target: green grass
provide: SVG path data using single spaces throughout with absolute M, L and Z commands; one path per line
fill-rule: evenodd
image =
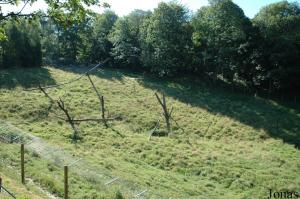
M 71 142 L 72 132 L 68 124 L 57 119 L 54 113 L 64 114 L 55 106 L 49 111 L 50 101 L 39 91 L 26 92 L 22 89 L 36 86 L 68 81 L 79 76 L 86 68 L 67 68 L 61 69 L 47 67 L 39 69 L 13 69 L 0 71 L 0 119 L 8 121 L 24 131 L 40 137 L 57 146 L 98 165 L 114 175 L 121 177 L 128 186 L 135 184 L 149 189 L 148 195 L 155 194 L 168 198 L 268 198 L 269 189 L 280 191 L 300 191 L 300 151 L 295 147 L 300 145 L 300 110 L 298 105 L 287 106 L 275 101 L 239 94 L 225 89 L 209 87 L 202 81 L 193 82 L 185 79 L 176 80 L 165 80 L 147 77 L 122 71 L 105 69 L 97 71 L 91 76 L 100 92 L 104 95 L 107 109 L 112 117 L 120 116 L 122 120 L 110 122 L 107 129 L 100 123 L 83 123 L 79 126 L 81 139 L 77 144 Z M 99 102 L 86 77 L 74 83 L 61 88 L 48 89 L 49 94 L 55 98 L 62 98 L 70 110 L 70 114 L 76 118 L 100 117 Z M 40 158 L 33 156 L 28 170 L 31 177 L 49 191 L 61 197 L 63 188 L 61 168 L 49 169 L 49 164 Z M 149 142 L 148 133 L 155 126 L 157 119 L 161 120 L 161 128 L 165 128 L 160 107 L 153 92 L 165 92 L 169 106 L 174 108 L 173 116 L 180 126 L 173 124 L 173 134 L 169 137 L 155 137 Z M 118 186 L 113 184 L 108 190 L 79 176 L 74 176 L 72 198 L 117 198 Z M 16 158 L 17 154 L 13 151 L 18 149 L 1 144 L 1 154 L 10 153 L 9 157 Z M 127 198 L 131 196 L 120 189 L 121 193 Z
M 18 154 L 19 150 L 15 146 L 8 144 L 0 143 L 1 150 L 0 151 L 0 162 L 1 160 L 0 169 L 0 176 L 2 177 L 3 185 L 8 190 L 16 197 L 22 199 L 50 199 L 49 194 L 46 193 L 46 191 L 38 187 L 37 184 L 32 181 L 27 180 L 27 184 L 25 185 L 21 184 L 20 171 L 18 164 L 19 160 L 17 157 L 20 155 Z M 1 194 L 0 192 L 0 199 L 12 199 L 3 189 Z M 27 160 L 26 163 L 30 164 Z

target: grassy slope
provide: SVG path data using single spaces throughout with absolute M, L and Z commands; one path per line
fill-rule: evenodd
M 300 112 L 296 109 L 289 108 L 272 101 L 232 93 L 227 91 L 208 88 L 200 82 L 191 85 L 187 80 L 169 81 L 163 81 L 106 69 L 94 73 L 92 77 L 100 91 L 104 95 L 109 114 L 121 116 L 123 120 L 110 123 L 111 128 L 106 129 L 102 124 L 86 123 L 80 125 L 82 141 L 75 145 L 70 142 L 71 131 L 68 125 L 55 118 L 52 112 L 47 111 L 50 102 L 38 91 L 30 92 L 24 92 L 22 88 L 68 81 L 78 76 L 83 70 L 63 70 L 50 68 L 0 71 L 0 119 L 9 121 L 18 127 L 39 136 L 76 154 L 87 158 L 109 170 L 116 175 L 149 188 L 153 192 L 173 198 L 263 198 L 268 196 L 268 189 L 296 191 L 300 191 L 300 153 L 293 144 L 300 145 Z M 48 89 L 51 96 L 63 98 L 75 117 L 95 117 L 99 115 L 97 98 L 87 79 L 83 79 L 61 89 Z M 161 110 L 154 96 L 154 91 L 164 91 L 167 95 L 167 103 L 174 108 L 174 117 L 182 129 L 174 126 L 174 134 L 169 138 L 155 138 L 148 142 L 148 131 L 153 128 L 158 118 L 162 121 Z M 95 192 L 93 186 L 84 181 L 77 185 L 83 188 L 74 192 L 73 198 L 91 197 Z M 49 188 L 49 182 L 58 180 L 51 176 L 51 171 L 46 171 L 50 174 L 46 177 L 32 173 L 33 177 L 47 183 L 40 183 Z M 62 189 L 53 187 L 49 190 L 61 195 Z M 55 112 L 61 112 L 54 106 Z
M 20 176 L 16 173 L 13 165 L 2 164 L 3 151 L 2 150 L 0 151 L 1 155 L 0 176 L 2 177 L 3 181 L 3 186 L 11 192 L 19 199 L 50 199 L 49 195 L 44 191 L 31 182 L 28 183 L 24 186 L 20 181 Z M 0 144 L 1 149 L 5 148 L 6 151 L 12 151 L 11 146 L 4 144 Z M 9 199 L 12 197 L 9 197 L 7 193 L 3 192 L 1 193 L 0 194 L 0 198 L 3 199 Z

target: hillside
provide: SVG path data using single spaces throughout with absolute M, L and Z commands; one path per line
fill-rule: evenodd
M 6 181 L 3 181 L 3 186 L 8 189 L 11 193 L 15 194 L 15 197 L 22 199 L 53 199 L 49 194 L 40 188 L 35 184 L 31 182 L 29 183 L 25 186 L 21 184 L 18 180 L 19 176 L 13 174 L 13 170 L 10 170 L 10 171 L 6 168 L 2 168 L 3 165 L 1 165 L 1 169 L 0 176 Z M 2 190 L 0 194 L 0 198 L 3 199 L 11 199 L 11 198 L 8 193 L 3 190 Z M 2 145 L 1 143 L 1 147 L 5 147 Z M 4 169 L 5 173 L 3 171 Z
M 66 68 L 43 67 L 32 69 L 12 69 L 0 71 L 0 119 L 2 127 L 9 124 L 23 133 L 41 138 L 51 149 L 57 149 L 53 156 L 45 156 L 28 151 L 27 175 L 44 189 L 59 197 L 63 197 L 63 169 L 56 162 L 58 157 L 63 158 L 72 156 L 82 158 L 82 162 L 72 168 L 74 172 L 71 178 L 70 198 L 132 198 L 134 194 L 147 190 L 140 198 L 267 198 L 270 189 L 277 191 L 300 191 L 300 149 L 300 108 L 297 104 L 288 105 L 254 96 L 249 96 L 224 89 L 211 87 L 200 81 L 191 82 L 187 79 L 171 80 L 162 80 L 113 69 L 102 69 L 92 73 L 91 78 L 105 99 L 107 111 L 111 117 L 118 117 L 118 120 L 110 121 L 107 129 L 102 123 L 90 122 L 82 123 L 78 126 L 81 138 L 76 144 L 71 141 L 72 130 L 69 124 L 57 118 L 57 114 L 64 116 L 60 109 L 54 105 L 50 108 L 50 101 L 39 90 L 25 91 L 25 89 L 70 81 L 82 74 L 87 68 L 82 67 Z M 56 99 L 61 98 L 75 119 L 100 117 L 100 104 L 88 80 L 85 76 L 78 81 L 59 88 L 46 89 L 49 95 Z M 154 92 L 165 93 L 169 107 L 173 107 L 173 117 L 178 124 L 172 122 L 173 133 L 168 137 L 153 137 L 149 141 L 149 133 L 160 119 L 161 129 L 165 128 L 162 111 L 155 97 Z M 9 162 L 0 166 L 0 173 L 6 173 L 9 165 L 18 170 L 18 145 L 0 143 L 0 155 Z M 104 175 L 104 180 L 90 179 L 82 169 L 97 171 Z M 121 179 L 108 186 L 103 185 L 115 176 Z M 6 127 L 0 129 L 0 133 L 4 133 Z

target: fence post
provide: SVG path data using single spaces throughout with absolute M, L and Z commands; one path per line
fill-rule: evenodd
M 25 183 L 25 174 L 24 159 L 24 144 L 21 144 L 21 181 L 24 185 Z
M 0 192 L 1 194 L 2 182 L 2 178 L 0 176 Z
M 64 199 L 68 199 L 68 166 L 64 166 Z

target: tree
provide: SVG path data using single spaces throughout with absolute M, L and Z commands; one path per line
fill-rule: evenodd
M 288 90 L 293 91 L 300 88 L 300 46 L 300 6 L 296 3 L 290 3 L 286 1 L 271 4 L 261 9 L 253 20 L 254 25 L 259 28 L 264 39 L 264 63 L 260 75 L 261 79 L 261 83 L 264 88 L 268 88 L 269 92 Z
M 48 62 L 58 62 L 66 64 L 71 63 L 75 63 L 90 62 L 91 47 L 92 43 L 92 39 L 90 36 L 90 32 L 92 32 L 92 27 L 93 17 L 87 17 L 85 20 L 79 23 L 75 23 L 67 27 L 62 26 L 51 19 L 41 19 L 43 39 L 43 51 L 44 59 Z
M 252 52 L 253 44 L 252 46 L 251 39 L 254 35 L 254 30 L 250 21 L 244 14 L 243 10 L 230 0 L 212 0 L 210 6 L 202 7 L 197 13 L 192 20 L 192 25 L 194 29 L 193 36 L 192 35 L 195 53 L 197 57 L 194 70 L 207 73 L 211 75 L 215 78 L 219 75 L 231 82 L 235 79 L 236 76 L 242 76 L 243 70 L 250 67 L 246 67 L 249 62 L 245 64 L 244 59 L 248 57 Z
M 107 7 L 109 7 L 109 4 L 105 3 L 101 5 L 98 0 L 68 0 L 64 1 L 50 0 L 45 0 L 45 1 L 48 5 L 48 14 L 47 16 L 51 17 L 52 19 L 62 23 L 66 25 L 83 20 L 85 18 L 86 14 L 90 12 L 87 8 L 88 7 L 92 5 Z M 20 1 L 21 0 L 3 0 L 2 2 L 1 0 L 0 11 L 0 21 L 2 21 L 8 19 L 12 17 L 30 17 L 38 15 L 41 16 L 41 13 L 37 12 L 27 13 L 29 14 L 23 14 L 22 12 L 26 6 L 33 4 L 36 0 L 23 0 L 24 4 L 20 10 L 16 12 L 13 12 L 3 13 L 1 7 L 7 5 L 19 5 Z
M 7 21 L 3 27 L 6 33 L 6 39 L 1 41 L 2 55 L 2 65 L 6 67 L 15 66 L 22 66 L 27 67 L 40 66 L 42 62 L 41 43 L 40 33 L 41 31 L 39 21 L 33 20 L 19 19 L 21 20 L 11 20 Z
M 114 25 L 118 18 L 118 16 L 112 11 L 108 10 L 102 14 L 97 16 L 95 20 L 92 24 L 92 37 L 90 53 L 91 61 L 93 62 L 97 62 L 102 61 L 111 56 L 110 53 L 113 46 L 108 37 Z
M 46 18 L 41 18 L 40 21 L 41 25 L 42 39 L 41 41 L 42 45 L 42 54 L 44 63 L 48 63 L 46 64 L 52 63 L 59 60 L 60 54 L 58 36 L 58 30 L 59 30 L 55 23 L 54 24 L 53 20 Z
M 22 13 L 25 7 L 30 5 L 37 0 L 23 0 L 24 4 L 20 10 L 16 12 L 11 11 L 7 13 L 3 13 L 1 7 L 7 5 L 19 5 L 20 0 L 3 0 L 0 4 L 0 24 L 4 21 L 9 19 L 14 18 L 14 19 L 24 17 L 28 18 L 41 17 L 49 17 L 57 23 L 66 27 L 72 25 L 70 24 L 78 23 L 82 22 L 88 15 L 92 13 L 87 7 L 94 5 L 98 6 L 109 7 L 109 4 L 105 3 L 101 5 L 98 0 L 67 0 L 63 1 L 53 0 L 45 0 L 48 6 L 47 14 L 40 12 L 34 12 L 26 14 Z M 0 40 L 5 39 L 5 34 L 3 34 L 3 29 L 0 28 Z
M 111 53 L 115 60 L 116 64 L 126 67 L 137 68 L 142 64 L 141 55 L 141 44 L 140 40 L 141 34 L 140 34 L 142 23 L 143 25 L 144 20 L 150 16 L 152 12 L 148 12 L 140 10 L 135 10 L 127 16 L 123 18 L 118 19 L 116 23 L 110 36 L 110 40 L 113 45 L 112 51 Z
M 81 47 L 81 41 L 78 32 L 80 29 L 82 24 L 73 24 L 72 26 L 65 29 L 63 27 L 60 31 L 59 37 L 58 37 L 60 45 L 60 50 L 61 56 L 64 60 L 65 63 L 68 63 L 77 62 L 77 57 L 79 49 L 80 45 Z
M 2 60 L 0 63 L 3 65 L 8 64 L 10 65 L 29 64 L 31 60 L 31 65 L 40 65 L 40 57 L 41 51 L 36 49 L 40 48 L 40 42 L 36 43 L 36 48 L 31 47 L 36 40 L 31 38 L 25 38 L 28 36 L 37 36 L 35 35 L 25 34 L 15 26 L 10 29 L 5 31 L 4 24 L 11 19 L 19 20 L 23 17 L 30 20 L 35 20 L 38 18 L 50 18 L 61 27 L 67 28 L 67 31 L 62 31 L 64 39 L 62 43 L 66 44 L 69 40 L 67 47 L 62 49 L 67 51 L 62 53 L 66 56 L 74 60 L 77 60 L 77 53 L 78 49 L 72 47 L 77 47 L 75 43 L 79 41 L 77 32 L 78 24 L 82 24 L 83 21 L 86 21 L 87 16 L 94 14 L 88 9 L 89 6 L 94 5 L 100 6 L 99 0 L 68 0 L 64 1 L 50 0 L 44 0 L 48 5 L 47 14 L 40 12 L 34 12 L 26 14 L 22 13 L 25 7 L 30 5 L 37 0 L 23 0 L 24 4 L 20 10 L 16 12 L 3 13 L 1 7 L 7 5 L 18 5 L 20 1 L 18 0 L 5 0 L 1 1 L 0 10 L 0 40 L 1 44 L 0 51 Z M 18 46 L 21 48 L 30 46 L 30 49 L 35 49 L 35 52 L 25 51 L 21 53 L 21 50 L 14 49 L 17 43 L 24 46 Z M 39 59 L 32 60 L 25 58 L 27 53 L 33 53 L 32 57 L 36 56 Z M 22 33 L 22 37 L 19 38 L 21 43 L 15 42 L 19 39 L 15 37 L 20 36 L 18 32 Z M 50 46 L 49 39 L 42 42 L 48 45 L 48 51 Z M 3 55 L 10 50 L 13 54 L 6 56 Z M 108 3 L 103 3 L 102 7 L 109 7 Z M 11 35 L 6 35 L 7 31 L 10 31 Z M 23 60 L 15 60 L 12 58 L 18 58 Z M 2 47 L 6 45 L 6 49 Z
M 142 56 L 143 64 L 145 68 L 159 74 L 160 76 L 173 75 L 181 70 L 184 71 L 189 64 L 187 60 L 191 39 L 191 35 L 188 20 L 189 18 L 187 9 L 175 2 L 169 3 L 160 3 L 150 18 L 146 20 L 142 27 L 141 42 L 142 40 Z

